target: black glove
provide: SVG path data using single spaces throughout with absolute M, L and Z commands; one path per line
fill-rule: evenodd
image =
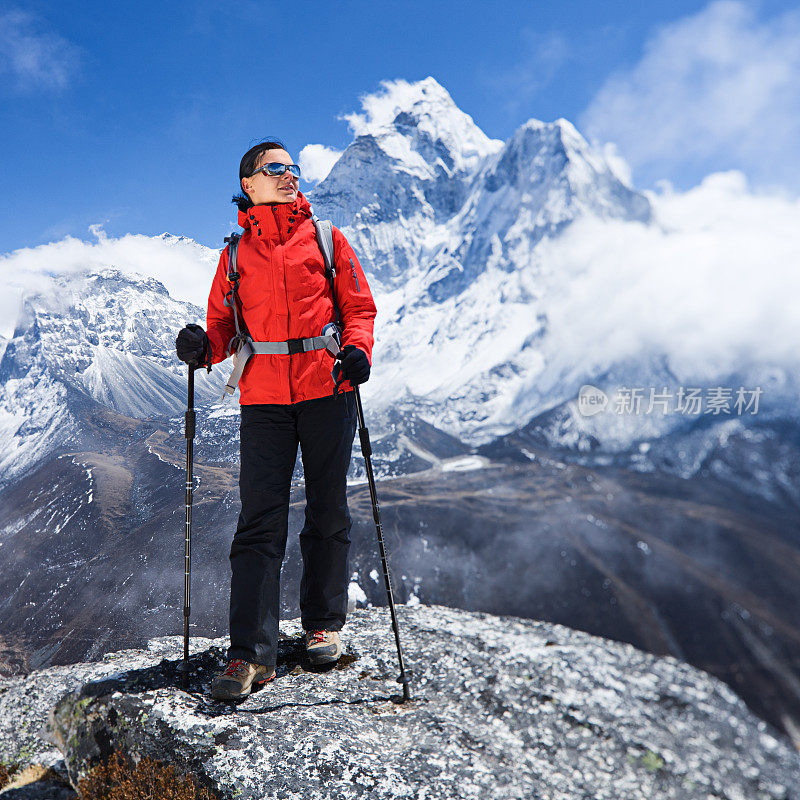
M 368 380 L 370 373 L 370 365 L 366 353 L 351 344 L 343 347 L 341 351 L 341 376 L 345 379 L 349 380 L 352 385 L 361 384 Z
M 180 331 L 176 339 L 176 350 L 179 360 L 193 366 L 205 365 L 210 354 L 209 341 L 207 335 L 201 326 L 194 324 L 189 324 Z

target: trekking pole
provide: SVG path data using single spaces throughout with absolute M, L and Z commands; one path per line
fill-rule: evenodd
M 195 433 L 194 390 L 194 372 L 197 366 L 189 363 L 188 370 L 188 383 L 187 410 L 185 414 L 186 461 L 185 534 L 184 571 L 184 604 L 183 608 L 184 628 L 184 650 L 183 661 L 177 670 L 183 674 L 183 683 L 187 684 L 189 669 L 189 633 L 190 599 L 191 545 L 191 520 L 193 477 L 193 441 Z
M 403 686 L 403 696 L 401 703 L 411 699 L 408 686 L 412 678 L 412 669 L 405 670 L 391 584 L 382 532 L 382 526 L 375 482 L 371 459 L 371 447 L 368 430 L 365 423 L 358 384 L 352 384 L 356 401 L 360 442 L 366 468 L 375 524 L 377 533 L 385 583 L 400 667 L 400 676 L 395 680 Z M 327 352 L 334 357 L 334 367 L 331 374 L 335 384 L 335 393 L 343 378 L 340 365 L 341 353 L 341 335 L 337 325 L 330 323 L 323 328 L 322 335 L 330 338 L 326 348 Z
M 403 702 L 410 700 L 409 684 L 411 680 L 411 669 L 407 674 L 404 665 L 398 626 L 382 531 L 380 512 L 371 460 L 371 447 L 368 430 L 365 423 L 358 384 L 353 386 L 356 401 L 361 448 L 365 463 L 373 510 L 373 516 L 376 526 L 390 613 L 396 642 L 400 671 L 397 682 L 402 684 L 403 690 Z

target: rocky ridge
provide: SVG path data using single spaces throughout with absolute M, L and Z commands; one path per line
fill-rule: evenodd
M 398 608 L 404 653 L 415 674 L 411 703 L 399 704 L 395 647 L 386 610 L 356 610 L 348 619 L 342 660 L 331 670 L 314 670 L 304 658 L 299 620 L 283 621 L 276 680 L 237 705 L 212 702 L 208 682 L 224 657 L 225 639 L 192 639 L 190 683 L 183 685 L 176 669 L 182 653 L 180 636 L 154 638 L 146 649 L 109 654 L 98 663 L 55 668 L 0 682 L 0 757 L 3 761 L 51 766 L 74 783 L 98 760 L 119 746 L 135 758 L 151 756 L 191 772 L 225 798 L 283 798 L 300 793 L 305 798 L 593 798 L 688 798 L 728 800 L 798 800 L 800 756 L 750 713 L 739 698 L 720 681 L 674 658 L 657 658 L 632 647 L 548 623 L 419 605 Z

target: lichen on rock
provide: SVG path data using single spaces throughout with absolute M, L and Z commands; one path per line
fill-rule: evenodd
M 401 703 L 395 645 L 386 609 L 352 611 L 342 632 L 344 655 L 332 669 L 313 668 L 306 659 L 299 620 L 283 621 L 276 680 L 237 704 L 215 702 L 208 693 L 211 676 L 223 665 L 227 639 L 191 639 L 190 677 L 184 685 L 178 669 L 183 649 L 180 636 L 152 640 L 146 651 L 126 651 L 107 663 L 48 669 L 17 681 L 0 695 L 0 709 L 12 701 L 24 707 L 25 682 L 62 686 L 51 691 L 50 741 L 56 742 L 73 785 L 118 748 L 135 760 L 146 757 L 173 764 L 222 797 L 253 798 L 472 798 L 664 798 L 744 798 L 758 800 L 799 800 L 800 755 L 749 710 L 724 683 L 674 658 L 659 658 L 629 646 L 549 623 L 416 604 L 397 608 L 405 658 L 414 671 L 411 702 Z M 31 720 L 42 713 L 44 702 L 28 709 Z M 4 723 L 0 744 L 10 742 Z

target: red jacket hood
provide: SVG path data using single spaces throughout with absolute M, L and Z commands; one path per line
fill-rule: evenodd
M 279 203 L 254 205 L 244 212 L 240 210 L 238 214 L 238 223 L 246 232 L 249 228 L 252 233 L 260 238 L 277 238 L 282 241 L 286 240 L 299 223 L 312 217 L 312 210 L 308 201 L 299 190 L 296 199 L 291 203 Z

